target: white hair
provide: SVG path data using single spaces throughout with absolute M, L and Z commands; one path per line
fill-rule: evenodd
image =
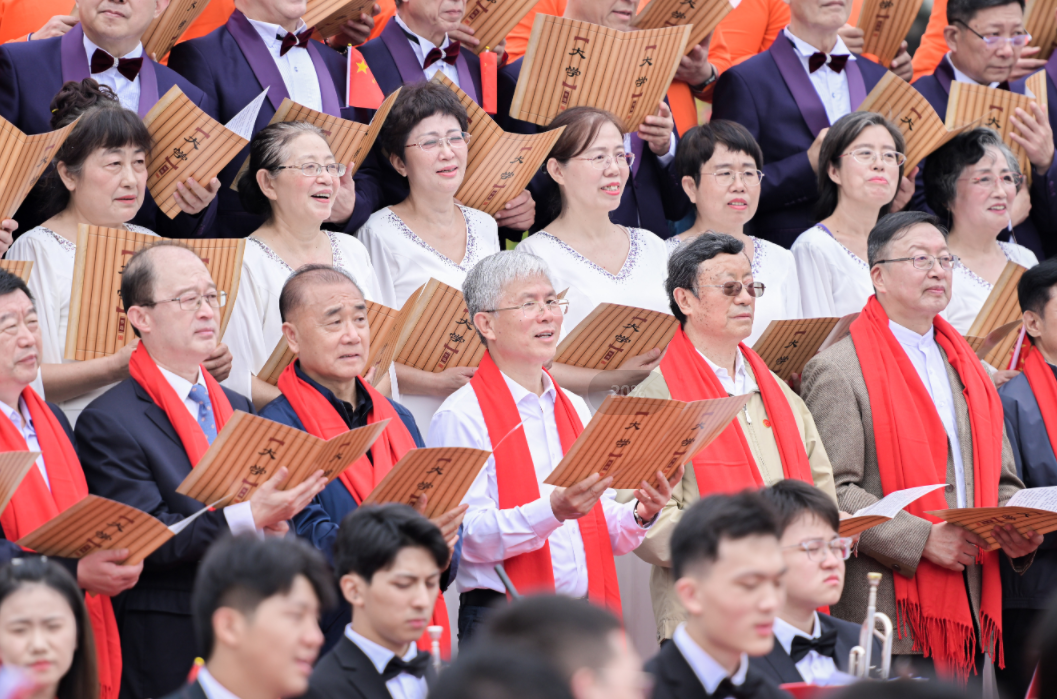
M 500 251 L 483 259 L 470 270 L 463 283 L 463 292 L 471 321 L 477 313 L 491 311 L 497 307 L 505 289 L 513 282 L 541 276 L 553 285 L 549 268 L 543 259 L 531 253 L 515 251 Z

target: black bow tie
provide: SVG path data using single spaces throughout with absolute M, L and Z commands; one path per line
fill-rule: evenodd
M 91 74 L 100 73 L 105 71 L 116 65 L 118 72 L 131 82 L 134 81 L 141 69 L 144 57 L 115 59 L 112 55 L 101 49 L 96 49 L 91 58 L 90 66 Z
M 836 628 L 822 633 L 818 639 L 810 639 L 799 635 L 793 638 L 789 655 L 795 664 L 807 656 L 809 652 L 813 650 L 822 655 L 835 659 L 837 632 Z
M 284 56 L 289 50 L 295 47 L 302 48 L 307 48 L 310 39 L 315 27 L 310 27 L 297 34 L 287 32 L 286 35 L 277 34 L 276 38 L 281 40 L 280 56 Z
M 420 679 L 424 676 L 428 667 L 431 657 L 429 653 L 424 651 L 420 651 L 413 660 L 407 661 L 395 656 L 389 661 L 382 673 L 383 682 L 387 682 L 392 679 L 403 673 L 410 674 Z
M 838 73 L 844 69 L 849 57 L 848 54 L 828 56 L 824 53 L 820 52 L 816 52 L 809 57 L 808 62 L 809 72 L 812 74 L 828 62 L 831 69 Z
M 709 695 L 711 699 L 755 699 L 760 681 L 757 677 L 747 676 L 741 685 L 735 685 L 729 677 L 723 679 L 713 693 Z

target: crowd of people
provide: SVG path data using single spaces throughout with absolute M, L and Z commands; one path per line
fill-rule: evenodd
M 997 525 L 985 537 L 930 514 L 948 508 L 1001 507 L 1021 489 L 1057 486 L 1057 300 L 1057 154 L 1047 102 L 1057 104 L 1057 60 L 1035 57 L 1021 0 L 935 0 L 929 27 L 913 58 L 904 44 L 887 67 L 864 55 L 859 0 L 743 0 L 679 65 L 667 95 L 632 133 L 618 116 L 591 105 L 565 109 L 545 128 L 513 118 L 510 106 L 536 12 L 632 32 L 633 0 L 542 0 L 499 47 L 499 70 L 478 58 L 464 0 L 406 0 L 375 6 L 322 42 L 305 23 L 306 0 L 214 0 L 167 56 L 146 55 L 141 38 L 169 0 L 0 0 L 0 117 L 28 135 L 72 126 L 43 176 L 0 232 L 4 260 L 33 262 L 27 281 L 0 269 L 0 450 L 40 453 L 0 517 L 0 662 L 35 699 L 332 699 L 678 699 L 784 697 L 793 684 L 850 685 L 834 698 L 973 696 L 995 673 L 1003 697 L 1057 696 L 1054 536 Z M 603 469 L 567 488 L 544 483 L 590 422 L 610 373 L 555 361 L 558 343 L 605 302 L 674 316 L 671 343 L 624 359 L 618 380 L 633 396 L 686 402 L 747 395 L 733 422 L 691 461 L 620 491 Z M 388 421 L 369 451 L 330 483 L 321 470 L 298 483 L 282 468 L 242 503 L 209 509 L 177 491 L 237 410 L 324 438 Z M 147 186 L 155 143 L 142 118 L 173 85 L 218 122 L 227 122 L 267 89 L 248 147 L 209 182 L 180 181 L 171 202 L 155 202 Z M 431 372 L 395 362 L 379 376 L 367 359 L 378 333 L 368 322 L 368 301 L 399 310 L 431 278 L 460 290 L 484 352 L 478 365 Z M 65 360 L 81 225 L 141 232 L 158 241 L 129 256 L 120 276 L 121 308 L 136 340 L 108 357 Z M 968 125 L 920 162 L 907 162 L 907 140 L 889 114 L 856 111 L 887 72 L 910 81 L 943 119 L 954 81 L 1024 94 L 1036 101 L 1013 114 L 1007 139 L 982 123 Z M 469 162 L 470 117 L 454 91 L 430 79 L 439 72 L 479 104 L 494 86 L 498 125 L 517 134 L 564 128 L 532 181 L 493 216 L 458 200 Z M 136 508 L 171 526 L 196 517 L 142 562 L 128 565 L 129 550 L 99 550 L 79 558 L 40 557 L 15 543 L 92 493 Z M 492 452 L 461 503 L 428 520 L 424 494 L 411 506 L 362 504 L 406 453 L 422 447 L 468 447 Z M 368 124 L 375 112 L 350 103 L 348 70 L 367 71 L 385 95 L 402 88 L 358 169 L 336 159 L 324 130 L 303 121 L 270 123 L 284 98 L 329 115 Z M 1019 363 L 984 364 L 965 338 L 1010 262 L 1027 269 L 1016 286 L 1024 331 Z M 752 348 L 772 321 L 851 316 L 850 332 L 783 381 Z M 871 597 L 893 623 L 892 674 L 917 680 L 857 683 L 850 660 Z M 645 660 L 628 640 L 618 568 L 631 555 L 648 573 L 657 644 Z M 246 238 L 237 292 L 227 297 L 187 239 Z M 943 484 L 887 521 L 848 538 L 840 521 L 897 490 Z M 296 355 L 273 385 L 258 376 L 281 341 Z M 1027 78 L 1043 70 L 1047 95 L 1032 95 Z M 711 119 L 699 124 L 697 103 L 711 102 Z M 887 653 L 871 640 L 873 665 Z

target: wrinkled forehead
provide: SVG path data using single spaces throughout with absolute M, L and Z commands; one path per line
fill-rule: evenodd
M 505 283 L 502 287 L 500 298 L 504 301 L 515 303 L 554 296 L 556 293 L 550 280 L 542 273 L 529 276 L 515 278 Z
M 697 270 L 697 283 L 702 284 L 734 280 L 740 280 L 752 274 L 751 264 L 746 254 L 743 252 L 735 254 L 722 253 L 700 263 Z
M 917 224 L 893 238 L 886 247 L 886 256 L 891 257 L 913 256 L 920 254 L 940 255 L 949 252 L 947 241 L 946 237 L 934 226 L 930 224 Z

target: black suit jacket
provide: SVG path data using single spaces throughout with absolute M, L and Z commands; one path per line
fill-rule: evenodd
M 329 653 L 319 660 L 310 679 L 310 687 L 304 699 L 392 699 L 381 675 L 365 653 L 346 636 L 342 635 L 341 639 Z M 432 686 L 434 678 L 432 664 L 427 671 L 426 678 L 428 684 Z
M 779 684 L 804 681 L 788 653 L 776 639 L 772 651 L 765 656 L 750 658 L 750 668 Z M 835 661 L 838 669 L 842 672 L 848 672 L 848 662 L 851 649 L 859 644 L 860 625 L 820 613 L 819 618 L 823 633 L 835 628 L 837 632 L 836 655 Z M 879 659 L 882 651 L 881 645 L 875 638 L 872 658 Z
M 654 685 L 652 699 L 708 699 L 709 695 L 689 664 L 673 641 L 669 641 L 663 645 L 660 651 L 645 665 L 645 670 L 654 677 Z M 760 675 L 750 664 L 747 679 L 761 679 L 753 699 L 790 699 L 790 695 L 777 687 L 772 681 Z
M 165 697 L 162 699 L 208 699 L 201 685 L 196 681 L 189 683 Z

